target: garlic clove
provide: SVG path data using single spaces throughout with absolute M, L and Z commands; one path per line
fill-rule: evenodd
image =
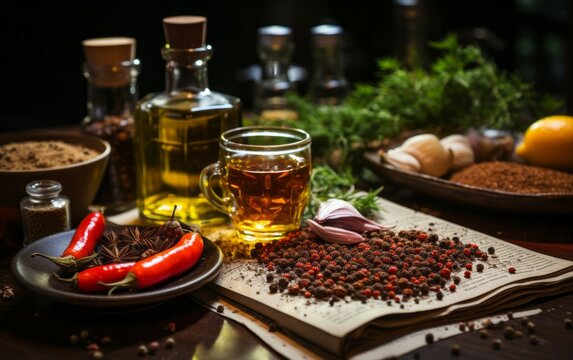
M 458 143 L 466 146 L 471 147 L 471 145 L 469 141 L 466 137 L 466 136 L 459 134 L 452 134 L 441 139 L 440 142 L 445 146 L 449 145 L 453 143 Z
M 314 219 L 316 222 L 324 226 L 341 228 L 355 232 L 360 233 L 367 231 L 372 231 L 387 230 L 389 228 L 375 222 L 363 216 L 356 208 L 346 201 L 338 199 L 330 199 L 321 204 Z
M 385 152 L 381 150 L 379 152 L 380 156 L 388 163 L 402 170 L 415 172 L 419 172 L 421 168 L 419 161 L 413 156 L 401 150 L 400 148 L 395 148 L 397 149 L 392 149 Z
M 353 216 L 358 216 L 362 217 L 359 211 L 353 206 L 349 203 L 343 200 L 333 198 L 326 201 L 320 204 L 319 208 L 315 216 L 315 220 L 320 222 L 329 219 L 334 219 L 342 217 Z
M 340 244 L 353 244 L 365 241 L 361 234 L 351 231 L 337 227 L 323 226 L 312 220 L 308 219 L 306 221 L 311 230 L 319 237 L 323 240 L 331 243 Z
M 438 177 L 444 175 L 451 167 L 453 157 L 451 152 L 443 146 L 438 138 L 432 134 L 419 134 L 408 139 L 400 146 L 400 150 L 409 154 L 416 158 L 421 165 L 420 172 L 432 176 Z
M 444 147 L 450 150 L 453 154 L 453 159 L 451 169 L 452 171 L 456 171 L 466 167 L 474 163 L 475 161 L 475 155 L 471 145 L 469 141 L 465 136 L 459 134 L 455 134 L 444 138 L 440 141 Z
M 388 229 L 368 219 L 356 217 L 344 217 L 346 218 L 341 218 L 330 220 L 325 221 L 320 223 L 321 225 L 326 226 L 333 226 L 356 232 L 360 233 L 366 231 L 376 231 Z

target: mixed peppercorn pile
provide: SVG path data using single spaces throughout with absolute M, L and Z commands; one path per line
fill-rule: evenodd
M 475 244 L 469 243 L 465 244 L 457 237 L 439 239 L 438 234 L 415 230 L 394 232 L 390 231 L 364 233 L 365 241 L 354 245 L 342 245 L 325 243 L 309 231 L 294 232 L 279 241 L 268 243 L 257 243 L 251 253 L 252 257 L 268 269 L 266 275 L 270 293 L 287 291 L 291 295 L 334 301 L 348 298 L 364 302 L 368 299 L 377 299 L 399 303 L 412 299 L 417 303 L 419 297 L 433 295 L 440 301 L 446 291 L 454 292 L 462 277 L 470 278 L 474 270 L 480 272 L 484 270 L 483 263 L 474 264 L 475 260 L 488 261 L 488 252 L 483 251 Z M 493 255 L 494 249 L 488 248 L 489 253 Z

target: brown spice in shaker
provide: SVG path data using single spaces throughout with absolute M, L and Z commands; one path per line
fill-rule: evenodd
M 68 228 L 68 214 L 66 208 L 57 208 L 49 206 L 44 207 L 26 207 L 22 209 L 22 215 L 26 220 L 25 233 L 26 231 L 26 238 L 28 242 L 36 240 L 52 234 L 60 232 Z

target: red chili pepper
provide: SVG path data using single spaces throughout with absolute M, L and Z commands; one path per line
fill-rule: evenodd
M 105 220 L 104 215 L 100 212 L 92 212 L 83 219 L 77 228 L 69 244 L 60 257 L 54 257 L 39 253 L 32 254 L 32 258 L 37 255 L 45 258 L 55 263 L 65 270 L 70 271 L 75 270 L 92 261 L 98 254 L 93 252 L 101 239 L 105 228 Z
M 115 289 L 120 288 L 140 289 L 154 286 L 170 278 L 180 274 L 192 268 L 198 261 L 202 254 L 204 246 L 203 240 L 198 233 L 185 233 L 176 245 L 159 253 L 144 259 L 136 263 L 123 280 L 113 283 L 109 283 L 101 282 L 100 284 L 111 288 L 109 292 L 110 296 Z
M 63 278 L 54 273 L 54 275 L 60 280 L 67 282 L 71 282 L 74 287 L 83 292 L 88 293 L 95 293 L 107 291 L 109 288 L 98 284 L 101 282 L 115 282 L 124 279 L 128 272 L 135 264 L 135 262 L 106 264 L 89 268 L 77 273 L 71 278 Z

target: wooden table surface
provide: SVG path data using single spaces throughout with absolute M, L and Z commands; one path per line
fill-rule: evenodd
M 110 336 L 111 344 L 101 346 L 105 359 L 135 359 L 140 345 L 158 341 L 161 347 L 156 354 L 146 356 L 155 359 L 272 359 L 281 357 L 245 328 L 197 305 L 187 295 L 152 307 L 125 312 L 89 309 L 54 303 L 24 289 L 16 283 L 9 269 L 10 259 L 21 246 L 21 228 L 11 225 L 0 230 L 0 286 L 9 285 L 15 289 L 15 297 L 10 300 L 0 300 L 0 359 L 75 359 L 90 358 L 86 346 L 87 341 L 100 341 L 105 336 Z M 489 330 L 490 335 L 487 340 L 480 339 L 476 330 L 429 345 L 403 357 L 405 359 L 443 359 L 453 357 L 450 347 L 457 343 L 461 350 L 460 358 L 483 359 L 563 359 L 573 354 L 573 329 L 565 329 L 564 318 L 573 318 L 573 290 L 563 295 L 541 299 L 513 310 L 540 308 L 544 311 L 530 319 L 536 324 L 536 333 L 540 340 L 538 346 L 531 345 L 528 334 L 517 319 L 509 322 L 526 334 L 520 339 L 504 340 L 502 328 Z M 414 194 L 406 190 L 387 186 L 381 196 L 401 204 L 540 252 L 573 260 L 573 222 L 570 215 L 516 215 L 479 210 L 441 202 Z M 88 332 L 88 339 L 75 344 L 70 343 L 70 334 L 79 335 L 84 330 Z M 502 349 L 494 350 L 491 345 L 494 338 L 503 339 Z M 163 347 L 168 337 L 175 339 L 175 345 L 171 350 Z M 166 328 L 172 321 L 177 329 L 172 333 Z

